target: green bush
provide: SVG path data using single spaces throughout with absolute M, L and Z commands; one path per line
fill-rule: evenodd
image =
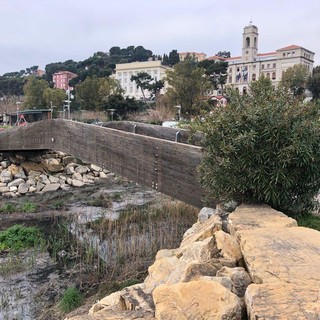
M 18 224 L 13 226 L 9 228 L 4 231 L 0 232 L 0 251 L 10 249 L 14 250 L 18 250 L 34 246 L 37 243 L 41 240 L 41 235 L 39 229 L 32 227 L 27 227 Z
M 37 205 L 33 203 L 29 202 L 27 202 L 23 204 L 21 208 L 21 211 L 27 213 L 31 213 L 36 212 L 37 208 Z
M 82 305 L 82 296 L 78 289 L 71 287 L 72 288 L 68 288 L 64 293 L 62 297 L 59 305 L 62 311 L 68 313 L 66 312 L 70 312 L 75 309 Z
M 234 200 L 241 202 L 266 203 L 277 209 L 289 213 L 300 212 L 314 209 L 314 196 L 320 191 L 320 136 L 319 105 L 311 103 L 306 104 L 300 99 L 294 97 L 282 87 L 273 88 L 270 81 L 265 78 L 261 78 L 253 83 L 248 94 L 242 96 L 235 90 L 230 90 L 230 100 L 226 107 L 218 107 L 200 123 L 204 133 L 203 146 L 204 155 L 199 170 L 200 181 L 208 193 L 208 199 L 214 199 L 219 201 Z
M 0 208 L 0 212 L 3 213 L 12 213 L 17 211 L 16 207 L 12 204 L 11 203 L 7 203 L 5 204 Z
M 301 226 L 311 228 L 320 231 L 320 216 L 316 216 L 312 214 L 308 213 L 310 214 L 306 214 L 295 216 L 295 220 L 296 219 L 299 226 Z
M 55 210 L 59 210 L 63 208 L 64 206 L 64 201 L 62 200 L 57 200 L 52 204 L 52 208 Z

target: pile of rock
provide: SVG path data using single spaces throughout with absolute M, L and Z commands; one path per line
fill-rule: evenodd
M 131 286 L 104 298 L 94 305 L 88 314 L 65 319 L 74 320 L 96 320 L 100 319 L 117 320 L 134 320 L 150 319 L 165 320 L 172 319 L 176 320 L 221 319 L 237 320 L 244 319 L 320 319 L 319 289 L 320 279 L 319 269 L 320 261 L 320 232 L 312 229 L 297 226 L 297 221 L 266 205 L 248 205 L 242 204 L 229 214 L 223 214 L 208 208 L 203 208 L 200 213 L 198 222 L 187 231 L 181 244 L 178 249 L 159 251 L 153 265 L 148 268 L 148 276 L 143 283 Z
M 241 319 L 245 311 L 244 300 L 246 289 L 251 282 L 251 278 L 245 269 L 240 247 L 236 239 L 222 230 L 223 222 L 223 215 L 216 210 L 208 208 L 203 208 L 200 213 L 198 222 L 186 232 L 179 248 L 170 250 L 162 250 L 158 252 L 154 264 L 149 267 L 148 276 L 143 283 L 134 285 L 112 294 L 102 299 L 91 308 L 88 315 L 69 318 L 73 320 L 88 319 L 157 319 L 161 320 L 174 319 Z
M 59 152 L 49 151 L 41 154 L 0 154 L 0 194 L 9 197 L 14 197 L 31 193 L 39 193 L 58 190 L 59 189 L 67 190 L 73 187 L 80 187 L 86 184 L 93 184 L 113 174 L 108 171 L 101 168 L 93 164 L 88 165 L 82 163 L 77 159 L 72 156 Z

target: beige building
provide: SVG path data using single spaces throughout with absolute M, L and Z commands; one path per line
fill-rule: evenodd
M 179 57 L 180 61 L 182 61 L 186 59 L 187 57 L 191 57 L 195 59 L 195 60 L 199 62 L 205 60 L 207 56 L 206 54 L 202 52 L 203 53 L 193 52 L 179 52 Z
M 124 90 L 126 95 L 138 99 L 142 99 L 143 95 L 140 88 L 137 88 L 135 81 L 131 81 L 131 76 L 136 75 L 141 72 L 145 72 L 149 74 L 155 81 L 163 80 L 165 78 L 167 70 L 171 69 L 170 67 L 162 65 L 161 61 L 157 61 L 135 62 L 130 63 L 116 64 L 115 74 L 112 76 L 119 81 L 121 86 Z M 150 91 L 144 91 L 146 98 L 150 97 Z M 164 93 L 166 88 L 166 83 L 165 86 L 161 91 L 161 93 Z
M 281 80 L 283 72 L 284 72 L 289 68 L 297 64 L 300 65 L 305 65 L 310 72 L 312 72 L 314 59 L 314 53 L 298 45 L 292 45 L 281 48 L 273 52 L 263 53 L 259 53 L 258 50 L 259 36 L 257 27 L 253 25 L 244 27 L 242 43 L 242 56 L 234 57 L 224 59 L 228 62 L 227 80 L 226 85 L 232 85 L 242 93 L 247 91 L 249 83 L 256 80 L 263 74 L 275 84 L 276 84 Z

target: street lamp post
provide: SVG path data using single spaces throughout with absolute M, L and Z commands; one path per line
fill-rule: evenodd
M 19 106 L 21 103 L 22 102 L 18 101 L 16 103 L 16 117 L 17 117 L 16 121 L 16 125 L 18 125 L 19 121 Z
M 67 107 L 67 119 L 70 120 L 71 118 L 71 113 L 70 109 L 71 99 L 72 99 L 75 97 L 71 94 L 70 89 L 69 89 L 67 90 L 66 91 L 66 92 L 68 99 L 64 101 L 67 103 L 64 107 L 63 112 L 64 110 L 64 116 L 65 114 L 65 107 Z M 65 116 L 64 117 L 65 119 Z
M 181 117 L 181 105 L 177 105 L 179 106 L 175 106 L 178 110 L 178 121 L 180 121 Z
M 113 120 L 113 116 L 116 111 L 116 109 L 106 109 L 110 112 L 111 120 L 112 122 Z
M 56 108 L 58 106 L 53 106 L 53 104 L 51 100 L 50 102 L 51 108 L 50 109 L 51 115 L 51 119 L 53 119 L 53 108 Z

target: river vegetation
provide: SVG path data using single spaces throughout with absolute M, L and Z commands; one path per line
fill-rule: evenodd
M 15 221 L 15 217 L 21 219 L 21 212 L 27 213 L 34 220 L 4 228 L 0 235 L 0 245 L 3 257 L 7 257 L 0 267 L 0 277 L 19 277 L 19 274 L 37 274 L 36 264 L 37 258 L 43 260 L 43 251 L 53 261 L 48 264 L 48 274 L 54 271 L 54 284 L 49 280 L 42 285 L 38 299 L 45 297 L 46 302 L 41 305 L 41 314 L 37 313 L 36 320 L 63 319 L 67 313 L 83 304 L 90 304 L 95 300 L 100 299 L 106 295 L 123 288 L 143 281 L 147 274 L 147 269 L 153 262 L 157 251 L 164 248 L 175 248 L 179 246 L 184 233 L 197 219 L 198 209 L 161 195 L 153 200 L 147 201 L 143 204 L 132 204 L 122 207 L 127 199 L 119 188 L 109 193 L 102 192 L 94 197 L 91 190 L 90 197 L 82 190 L 82 196 L 74 194 L 55 197 L 46 195 L 41 203 L 31 197 L 27 200 L 15 199 L 7 201 L 0 206 L 0 214 L 5 221 Z M 96 217 L 80 224 L 78 219 L 81 215 L 74 206 L 70 211 L 70 202 L 81 203 L 81 207 L 96 208 L 98 213 Z M 61 217 L 49 218 L 44 208 L 61 213 Z M 108 216 L 116 205 L 122 208 L 116 215 Z M 36 216 L 42 216 L 43 221 L 35 220 Z M 9 298 L 9 291 L 4 298 L 6 302 Z M 11 253 L 9 248 L 14 248 Z M 148 195 L 143 197 L 149 199 Z

